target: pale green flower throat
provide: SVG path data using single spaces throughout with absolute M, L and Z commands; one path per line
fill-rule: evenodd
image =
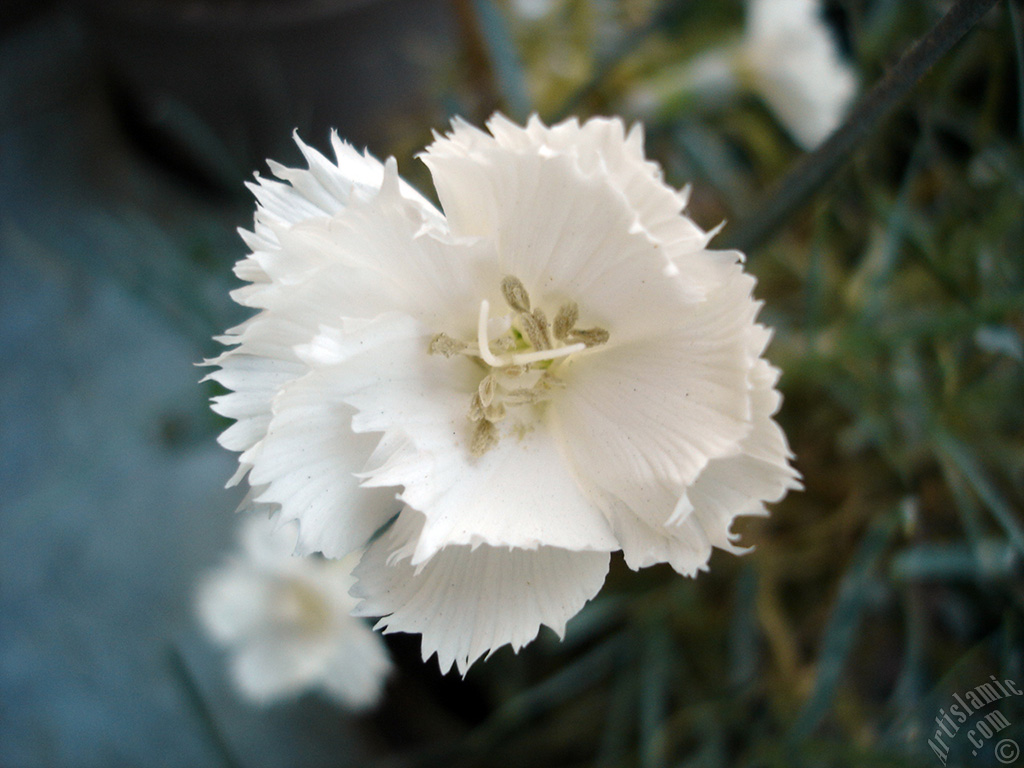
M 510 407 L 539 404 L 548 399 L 553 389 L 564 386 L 556 376 L 558 367 L 570 355 L 608 342 L 609 332 L 601 328 L 580 329 L 576 327 L 579 315 L 577 303 L 570 301 L 560 307 L 551 324 L 541 308 L 533 308 L 528 294 L 520 279 L 506 275 L 501 284 L 502 295 L 512 312 L 508 331 L 493 339 L 489 338 L 490 305 L 486 299 L 480 302 L 476 343 L 466 343 L 441 332 L 431 339 L 429 353 L 451 357 L 456 354 L 467 355 L 486 371 L 470 401 L 468 418 L 474 425 L 469 451 L 475 458 L 483 455 L 498 442 L 500 434 L 496 424 L 506 418 Z

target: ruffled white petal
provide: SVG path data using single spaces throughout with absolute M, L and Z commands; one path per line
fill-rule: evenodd
M 281 520 L 270 515 L 253 515 L 244 519 L 239 535 L 242 554 L 245 562 L 254 572 L 265 574 L 284 574 L 295 570 L 302 571 L 302 567 L 307 561 L 294 557 L 299 526 L 291 522 Z
M 495 307 L 505 305 L 497 289 L 503 275 L 513 275 L 522 282 L 535 305 L 555 311 L 570 298 L 580 304 L 581 326 L 607 328 L 616 343 L 670 326 L 709 286 L 696 284 L 695 272 L 666 277 L 667 260 L 656 243 L 634 228 L 636 213 L 602 174 L 583 175 L 574 156 L 536 152 L 519 154 L 495 149 L 495 158 L 456 185 L 458 195 L 472 195 L 480 211 L 489 211 L 484 225 L 492 233 L 484 238 L 496 255 L 495 273 L 486 295 Z M 435 178 L 450 168 L 434 169 Z
M 298 553 L 322 552 L 331 557 L 341 557 L 361 547 L 399 509 L 394 489 L 364 489 L 355 473 L 363 469 L 377 441 L 373 436 L 356 434 L 351 429 L 353 411 L 332 387 L 330 380 L 315 371 L 283 387 L 274 400 L 274 414 L 265 437 L 253 459 L 250 482 L 264 488 L 256 499 L 260 503 L 277 505 L 282 519 L 299 521 Z
M 368 153 L 359 154 L 350 144 L 339 139 L 336 133 L 332 133 L 331 141 L 335 154 L 335 163 L 329 160 L 316 150 L 304 143 L 296 133 L 294 138 L 308 165 L 308 169 L 292 169 L 270 160 L 271 171 L 282 181 L 256 176 L 256 182 L 247 184 L 260 204 L 257 219 L 293 224 L 310 219 L 329 217 L 342 210 L 356 200 L 372 197 L 382 186 L 385 174 L 383 164 Z M 426 199 L 402 180 L 399 187 L 402 196 L 423 211 L 425 215 L 437 222 L 443 221 L 441 215 Z
M 266 703 L 295 696 L 314 685 L 320 677 L 322 669 L 330 657 L 330 647 L 318 640 L 289 640 L 271 636 L 252 639 L 240 648 L 231 659 L 230 669 L 234 683 L 247 698 L 258 703 Z
M 666 562 L 681 575 L 694 576 L 699 570 L 705 570 L 714 545 L 704 526 L 691 514 L 678 525 L 670 526 L 650 522 L 625 504 L 607 494 L 603 494 L 603 504 L 608 510 L 627 565 L 634 570 Z
M 562 375 L 567 385 L 553 408 L 555 422 L 583 480 L 625 503 L 634 513 L 656 525 L 668 521 L 685 493 L 687 487 L 712 459 L 737 452 L 739 443 L 751 430 L 751 407 L 747 381 L 750 364 L 748 353 L 757 305 L 749 298 L 753 280 L 736 271 L 732 280 L 708 301 L 691 307 L 691 311 L 657 336 L 613 346 L 594 355 L 570 361 Z
M 562 636 L 567 622 L 600 590 L 608 570 L 609 554 L 600 552 L 572 552 L 551 547 L 528 550 L 488 547 L 451 546 L 440 551 L 418 569 L 409 562 L 423 517 L 407 509 L 388 532 L 370 547 L 355 572 L 358 582 L 352 593 L 363 599 L 354 613 L 363 616 L 383 616 L 376 626 L 387 632 L 420 632 L 424 660 L 436 653 L 441 671 L 446 672 L 455 664 L 463 675 L 474 661 L 508 643 L 516 651 L 534 639 L 543 623 Z
M 248 452 L 264 437 L 270 418 L 270 404 L 279 389 L 307 370 L 294 355 L 294 346 L 309 342 L 325 314 L 336 318 L 336 306 L 320 287 L 331 288 L 329 281 L 307 280 L 307 284 L 288 291 L 281 290 L 280 283 L 297 282 L 297 275 L 309 275 L 325 262 L 310 260 L 308 248 L 287 248 L 282 239 L 288 240 L 291 227 L 301 222 L 328 218 L 344 211 L 352 202 L 376 198 L 386 176 L 383 164 L 368 155 L 362 155 L 333 136 L 337 165 L 295 138 L 309 165 L 309 170 L 291 169 L 272 163 L 275 172 L 289 183 L 260 178 L 250 186 L 259 203 L 254 231 L 241 233 L 254 254 L 236 265 L 237 276 L 253 284 L 232 294 L 240 303 L 267 311 L 230 331 L 220 341 L 235 347 L 208 363 L 221 367 L 207 377 L 234 391 L 214 399 L 213 410 L 237 422 L 220 437 L 220 442 L 231 450 L 242 452 L 239 472 L 231 481 L 238 482 L 252 466 Z M 395 192 L 415 210 L 417 228 L 428 220 L 440 225 L 444 218 L 421 196 L 395 177 Z
M 487 124 L 498 142 L 505 145 L 512 145 L 512 136 L 519 132 L 528 136 L 535 147 L 543 147 L 576 157 L 583 174 L 599 173 L 606 178 L 606 183 L 624 197 L 635 215 L 635 225 L 662 248 L 666 258 L 673 260 L 691 256 L 703 250 L 709 241 L 709 235 L 684 213 L 689 197 L 689 189 L 675 190 L 665 184 L 661 167 L 656 163 L 647 159 L 644 153 L 642 125 L 634 124 L 627 132 L 621 118 L 592 118 L 581 125 L 575 118 L 550 127 L 545 126 L 536 115 L 532 117 L 525 128 L 520 128 L 502 116 L 496 114 Z M 706 259 L 696 259 L 695 264 L 704 268 Z
M 549 128 L 535 117 L 522 129 L 498 114 L 487 123 L 494 137 L 457 120 L 450 135 L 437 140 L 424 154 L 453 233 L 480 237 L 497 236 L 504 269 L 534 288 L 557 293 L 571 288 L 572 273 L 558 275 L 581 265 L 578 256 L 587 254 L 585 262 L 591 275 L 604 269 L 607 260 L 627 262 L 639 252 L 640 245 L 624 245 L 608 236 L 643 235 L 659 268 L 669 268 L 685 277 L 677 287 L 690 300 L 702 298 L 707 288 L 722 280 L 722 270 L 736 260 L 736 254 L 711 254 L 703 250 L 711 237 L 683 214 L 688 192 L 677 192 L 664 184 L 659 166 L 643 158 L 642 131 L 637 125 L 626 135 L 621 119 L 593 119 L 581 126 L 574 119 Z M 625 271 L 617 277 L 636 278 Z M 574 280 L 586 282 L 586 272 Z
M 772 418 L 781 404 L 781 398 L 775 388 L 779 372 L 765 361 L 758 359 L 751 370 L 752 431 L 741 441 L 738 454 L 712 460 L 687 491 L 689 501 L 712 535 L 713 542 L 718 546 L 736 516 L 763 514 L 763 503 L 779 502 L 788 490 L 801 488 L 799 474 L 789 464 L 792 455 L 783 432 Z
M 322 672 L 321 686 L 335 701 L 352 710 L 363 710 L 373 706 L 380 700 L 389 674 L 393 666 L 385 646 L 369 626 L 353 621 L 344 637 L 344 653 L 336 653 L 329 658 Z
M 265 435 L 270 418 L 270 404 L 280 388 L 306 371 L 306 366 L 295 356 L 294 345 L 310 340 L 315 329 L 286 316 L 278 319 L 254 318 L 221 338 L 222 342 L 238 345 L 207 364 L 221 367 L 206 377 L 233 391 L 213 398 L 212 409 L 219 414 L 237 421 L 220 436 L 220 443 L 230 450 L 242 452 L 249 450 Z
M 413 315 L 434 326 L 462 325 L 477 305 L 484 272 L 482 250 L 472 242 L 451 243 L 444 229 L 434 226 L 422 210 L 399 193 L 399 181 L 393 161 L 385 169 L 383 185 L 378 193 L 356 200 L 330 218 L 313 219 L 290 225 L 275 225 L 275 237 L 281 249 L 254 255 L 272 282 L 245 296 L 248 304 L 277 314 L 283 301 L 301 293 L 306 314 L 316 312 L 319 323 L 336 325 L 340 318 L 371 318 L 388 311 L 399 311 Z M 487 272 L 490 282 L 496 281 L 493 265 Z
M 637 509 L 607 494 L 603 496 L 604 502 L 613 512 L 611 519 L 628 565 L 635 570 L 665 561 L 681 574 L 691 576 L 705 568 L 713 546 L 741 555 L 745 550 L 737 546 L 730 526 L 738 516 L 763 516 L 767 513 L 763 504 L 780 500 L 788 490 L 800 488 L 799 475 L 788 463 L 792 456 L 781 430 L 772 418 L 780 404 L 780 397 L 774 388 L 779 372 L 762 360 L 757 360 L 751 372 L 752 431 L 740 441 L 738 451 L 732 455 L 711 460 L 696 479 L 686 488 L 673 513 L 667 520 L 658 520 L 633 511 Z M 761 344 L 759 340 L 751 349 L 759 353 Z
M 239 471 L 230 483 L 239 482 L 261 456 L 267 456 L 256 478 L 274 476 L 275 488 L 260 489 L 253 499 L 269 505 L 286 498 L 285 518 L 298 518 L 300 501 L 320 500 L 309 510 L 300 543 L 301 550 L 321 549 L 340 554 L 366 541 L 351 542 L 340 526 L 328 524 L 325 511 L 347 493 L 351 480 L 285 494 L 280 488 L 296 489 L 297 475 L 273 464 L 280 451 L 280 439 L 266 452 L 260 445 L 270 424 L 272 401 L 286 385 L 309 370 L 295 355 L 295 347 L 309 343 L 321 323 L 338 321 L 340 305 L 350 317 L 373 317 L 393 306 L 415 311 L 441 325 L 459 309 L 457 285 L 464 284 L 467 297 L 474 274 L 472 262 L 479 259 L 470 246 L 459 248 L 454 258 L 445 258 L 435 236 L 421 236 L 429 223 L 437 234 L 440 215 L 398 178 L 393 162 L 387 167 L 338 145 L 339 157 L 356 177 L 348 183 L 335 177 L 342 171 L 299 142 L 310 163 L 311 171 L 278 169 L 292 184 L 260 184 L 261 211 L 271 210 L 247 240 L 254 249 L 249 272 L 260 280 L 239 301 L 262 310 L 261 314 L 228 333 L 220 340 L 236 346 L 210 363 L 221 367 L 208 377 L 235 391 L 214 399 L 214 410 L 237 421 L 219 438 L 225 447 L 242 452 Z M 361 463 L 337 468 L 348 477 L 363 468 Z M 365 504 L 359 503 L 348 518 L 357 517 Z M 333 418 L 336 438 L 345 439 Z M 376 515 L 364 525 L 379 525 Z M 254 486 L 266 483 L 254 478 Z
M 588 178 L 581 173 L 572 157 L 558 155 L 516 154 L 493 147 L 487 166 L 474 167 L 473 173 L 449 181 L 449 164 L 432 164 L 432 173 L 440 191 L 447 183 L 463 207 L 473 207 L 477 219 L 472 232 L 461 233 L 491 239 L 496 258 L 494 293 L 502 276 L 509 273 L 523 282 L 538 305 L 545 302 L 544 294 L 577 295 L 605 270 L 643 255 L 645 243 L 638 237 L 632 243 L 629 231 L 632 216 L 624 201 L 599 178 Z M 445 199 L 446 212 L 451 203 Z
M 222 644 L 231 644 L 241 641 L 259 628 L 264 608 L 264 584 L 250 570 L 235 563 L 224 566 L 206 575 L 197 589 L 196 608 L 200 621 L 212 639 Z

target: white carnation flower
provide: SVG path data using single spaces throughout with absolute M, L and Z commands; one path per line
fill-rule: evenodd
M 299 548 L 337 558 L 362 547 L 400 509 L 394 526 L 372 543 L 356 571 L 360 615 L 379 616 L 386 631 L 421 632 L 424 659 L 436 652 L 442 669 L 460 668 L 506 643 L 520 649 L 546 624 L 558 633 L 603 584 L 611 552 L 620 550 L 633 569 L 665 561 L 688 576 L 706 567 L 713 545 L 736 552 L 729 526 L 737 515 L 756 515 L 796 484 L 785 439 L 772 418 L 779 405 L 776 371 L 760 358 L 771 333 L 755 322 L 754 280 L 743 272 L 738 253 L 706 250 L 710 236 L 682 214 L 687 197 L 663 184 L 659 167 L 644 158 L 640 127 L 626 132 L 620 119 L 572 120 L 549 128 L 534 117 L 524 129 L 496 114 L 486 133 L 459 121 L 423 153 L 443 206 L 443 215 L 399 179 L 393 159 L 383 165 L 334 138 L 336 165 L 300 142 L 310 170 L 271 167 L 283 183 L 262 178 L 252 187 L 259 201 L 254 232 L 244 234 L 254 253 L 236 271 L 253 284 L 234 293 L 238 301 L 261 312 L 222 339 L 236 346 L 220 357 L 212 377 L 234 391 L 217 399 L 214 409 L 238 422 L 222 436 L 223 445 L 241 452 L 239 478 L 248 472 L 253 505 L 277 508 L 283 519 L 300 521 Z
M 257 516 L 245 521 L 241 534 L 241 552 L 204 578 L 198 591 L 197 609 L 202 625 L 212 639 L 231 650 L 231 676 L 242 694 L 261 704 L 288 698 L 313 688 L 320 689 L 340 704 L 356 710 L 371 707 L 379 700 L 392 663 L 380 638 L 367 626 L 350 614 L 357 601 L 349 593 L 355 580 L 351 572 L 359 557 L 357 552 L 339 561 L 295 556 L 296 526 Z
M 708 51 L 685 65 L 665 71 L 631 95 L 630 109 L 640 114 L 651 114 L 664 104 L 689 93 L 716 107 L 745 87 L 761 97 L 785 129 L 803 149 L 812 149 L 825 140 L 840 124 L 856 95 L 857 79 L 852 67 L 843 60 L 832 33 L 824 22 L 820 0 L 749 0 L 745 33 L 738 42 Z
M 812 149 L 826 139 L 843 119 L 856 93 L 857 79 L 851 67 L 841 58 L 835 39 L 823 20 L 820 0 L 752 0 L 748 10 L 747 31 L 739 53 L 741 66 L 751 81 L 753 88 L 764 98 L 786 129 L 803 148 Z

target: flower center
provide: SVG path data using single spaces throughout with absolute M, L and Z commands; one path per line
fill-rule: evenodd
M 286 579 L 278 584 L 274 598 L 274 617 L 284 627 L 298 635 L 307 635 L 318 634 L 327 629 L 331 621 L 330 609 L 323 597 L 311 587 L 296 579 Z
M 506 328 L 494 338 L 490 338 L 491 327 L 490 304 L 486 299 L 480 303 L 475 344 L 464 342 L 442 333 L 435 335 L 430 342 L 429 353 L 451 357 L 457 354 L 469 356 L 486 371 L 471 399 L 467 417 L 474 426 L 469 450 L 475 458 L 483 455 L 498 442 L 500 435 L 497 423 L 505 419 L 511 407 L 541 404 L 549 398 L 553 390 L 565 384 L 556 376 L 560 364 L 573 354 L 607 342 L 610 334 L 602 328 L 580 329 L 576 327 L 579 315 L 577 303 L 570 301 L 560 307 L 552 324 L 540 308 L 533 309 L 527 291 L 518 277 L 506 276 L 501 283 L 502 294 L 511 312 L 504 317 Z

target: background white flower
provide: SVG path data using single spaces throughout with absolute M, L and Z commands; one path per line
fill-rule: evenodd
M 236 346 L 220 357 L 212 377 L 234 391 L 216 401 L 217 411 L 238 421 L 221 440 L 241 453 L 239 479 L 248 471 L 252 504 L 300 522 L 299 549 L 339 557 L 362 547 L 401 508 L 397 523 L 371 545 L 356 571 L 360 615 L 383 616 L 379 627 L 422 634 L 424 658 L 436 652 L 443 671 L 454 663 L 464 672 L 476 658 L 509 642 L 516 649 L 533 639 L 543 623 L 558 632 L 602 586 L 612 551 L 620 550 L 633 569 L 664 561 L 688 576 L 706 567 L 713 545 L 733 550 L 730 523 L 739 514 L 756 514 L 797 484 L 784 438 L 775 423 L 777 373 L 760 358 L 770 334 L 754 322 L 758 307 L 738 253 L 706 250 L 710 235 L 682 214 L 688 195 L 665 186 L 658 166 L 645 159 L 639 127 L 627 132 L 620 120 L 569 121 L 549 128 L 535 118 L 522 128 L 496 115 L 485 133 L 459 121 L 425 153 L 445 215 L 399 181 L 393 160 L 384 166 L 336 141 L 337 166 L 300 143 L 311 169 L 271 168 L 290 185 L 260 178 L 255 232 L 245 235 L 254 252 L 237 271 L 253 284 L 234 295 L 260 313 L 222 339 Z
M 739 41 L 705 52 L 693 60 L 662 72 L 630 94 L 630 110 L 638 114 L 650 115 L 687 96 L 707 106 L 720 106 L 746 88 L 762 98 L 794 141 L 805 149 L 812 149 L 825 140 L 843 119 L 857 92 L 857 78 L 852 67 L 842 58 L 833 34 L 824 21 L 820 0 L 749 0 L 744 34 Z
M 357 601 L 348 594 L 354 581 L 351 572 L 359 556 L 355 554 L 339 561 L 294 555 L 297 527 L 258 516 L 246 520 L 241 532 L 241 551 L 203 579 L 197 595 L 197 610 L 203 626 L 211 638 L 231 651 L 230 670 L 233 681 L 246 697 L 261 704 L 292 697 L 310 689 L 319 689 L 342 705 L 355 710 L 371 707 L 379 700 L 392 665 L 385 646 L 371 629 L 349 614 Z

